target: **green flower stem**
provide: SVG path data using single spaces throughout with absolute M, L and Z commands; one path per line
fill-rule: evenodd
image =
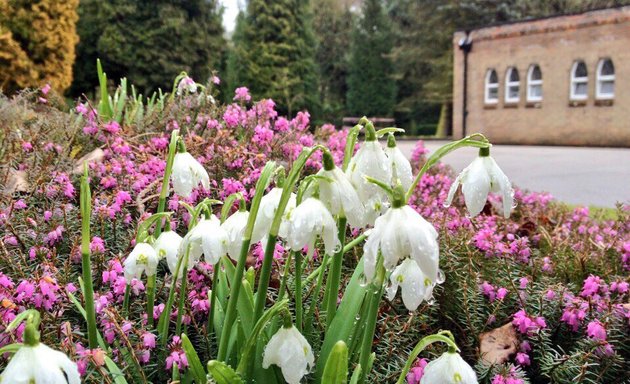
M 256 185 L 256 191 L 252 201 L 247 224 L 243 237 L 240 254 L 236 267 L 230 290 L 226 313 L 221 335 L 217 359 L 226 363 L 228 345 L 232 327 L 235 323 L 237 302 L 239 298 L 240 289 L 247 257 L 249 251 L 254 224 L 257 216 L 261 200 L 271 180 L 271 178 L 276 167 L 274 162 L 268 162 L 262 171 Z M 265 261 L 270 265 L 266 266 L 268 271 L 266 276 L 261 272 L 261 280 L 266 279 L 266 285 L 263 290 L 259 290 L 256 299 L 256 309 L 260 305 L 261 313 L 266 297 L 266 292 L 270 276 L 271 268 L 271 261 L 273 257 L 273 251 L 275 248 L 275 238 L 267 246 L 266 250 L 272 249 L 268 258 L 266 252 L 263 267 L 265 269 Z M 253 321 L 258 321 L 260 316 L 255 316 Z
M 165 169 L 162 181 L 162 185 L 158 202 L 157 213 L 162 213 L 165 211 L 166 201 L 169 191 L 169 182 L 172 171 L 174 158 L 176 151 L 179 134 L 179 130 L 174 130 L 171 136 Z M 146 306 L 148 328 L 152 328 L 154 324 L 153 316 L 156 290 L 156 283 L 157 275 L 148 276 L 147 285 L 147 308 Z M 162 231 L 162 218 L 157 222 L 154 234 L 155 238 L 159 237 Z M 169 223 L 166 227 L 170 227 Z M 166 218 L 167 221 L 171 219 Z
M 477 133 L 454 142 L 449 143 L 441 147 L 432 154 L 427 160 L 416 176 L 411 186 L 407 192 L 404 202 L 408 202 L 411 196 L 415 190 L 421 179 L 428 169 L 434 165 L 443 157 L 449 153 L 460 148 L 465 147 L 488 148 L 492 145 L 491 144 L 484 135 Z
M 259 278 L 259 282 L 254 307 L 254 321 L 258 321 L 263 312 L 266 298 L 266 294 L 269 284 L 274 251 L 275 251 L 275 245 L 281 222 L 292 192 L 299 178 L 300 174 L 308 159 L 318 150 L 327 150 L 320 144 L 308 149 L 304 149 L 294 162 L 288 177 L 284 182 L 283 191 L 270 229 L 268 242 L 265 251 L 263 261 Z M 250 212 L 250 217 L 257 214 L 257 208 L 255 212 Z
M 208 319 L 207 333 L 210 334 L 211 331 L 214 331 L 214 309 L 216 305 L 217 297 L 216 293 L 218 285 L 218 278 L 221 268 L 221 260 L 220 258 L 213 268 L 213 275 L 211 291 L 210 304 Z
M 87 163 L 84 163 L 84 174 L 81 180 L 81 185 L 80 204 L 82 223 L 82 241 L 81 245 L 82 261 L 82 275 L 84 283 L 84 293 L 89 348 L 93 349 L 98 347 L 94 298 L 93 283 L 91 267 L 90 242 L 91 195 L 89 183 Z
M 331 269 L 326 282 L 326 290 L 325 297 L 327 301 L 326 304 L 326 318 L 327 328 L 331 324 L 336 312 L 341 278 L 341 271 L 343 263 L 344 248 L 346 235 L 346 230 L 347 220 L 344 216 L 340 216 L 337 221 L 338 231 L 338 238 L 341 245 L 338 251 L 334 254 Z
M 129 312 L 130 296 L 131 290 L 131 286 L 130 284 L 126 284 L 124 296 L 123 305 L 123 312 L 125 316 L 127 316 Z
M 278 294 L 278 298 L 281 299 L 284 297 L 286 289 L 287 281 L 287 279 L 292 258 L 292 252 L 289 252 L 289 253 L 286 260 L 285 261 L 282 277 Z
M 429 345 L 436 342 L 443 342 L 449 345 L 449 352 L 455 352 L 460 350 L 455 343 L 452 334 L 448 331 L 442 331 L 437 334 L 427 336 L 420 340 L 416 346 L 411 353 L 403 369 L 400 374 L 396 384 L 405 384 L 406 376 L 415 360 L 420 353 Z
M 299 252 L 295 252 L 295 305 L 296 327 L 301 333 L 303 329 L 302 315 L 303 313 L 302 292 L 302 252 L 297 251 Z
M 184 265 L 182 276 L 182 280 L 180 286 L 178 310 L 176 322 L 176 330 L 175 334 L 180 336 L 181 332 L 181 325 L 184 309 L 185 302 L 187 297 L 187 265 Z
M 175 292 L 180 269 L 181 269 L 183 262 L 187 265 L 190 251 L 190 245 L 186 249 L 184 256 L 179 258 L 176 267 L 175 273 L 173 276 L 168 298 L 163 312 L 162 312 L 158 326 L 158 331 L 160 338 L 161 350 L 163 354 L 166 350 L 166 347 L 168 339 L 168 332 L 172 307 L 174 300 Z M 162 359 L 158 360 L 162 362 Z
M 319 295 L 323 283 L 324 273 L 323 272 L 331 260 L 329 255 L 325 254 L 322 260 L 322 264 L 318 267 L 317 271 L 321 272 L 316 274 L 312 273 L 309 277 L 313 276 L 317 276 L 317 279 L 315 289 L 311 292 L 313 292 L 313 296 L 311 300 L 310 306 L 305 318 L 305 330 L 304 334 L 308 334 L 312 331 L 313 325 L 313 318 L 316 306 L 319 299 Z M 305 286 L 309 281 L 308 276 L 305 280 Z
M 361 347 L 359 363 L 362 367 L 368 367 L 369 363 L 377 319 L 379 306 L 383 292 L 383 284 L 385 277 L 385 270 L 383 266 L 382 256 L 378 258 L 377 265 L 377 270 L 375 279 L 370 285 L 367 292 L 369 302 L 367 307 L 366 320 L 364 331 L 361 343 Z M 364 368 L 359 383 L 365 383 L 370 371 Z
M 328 266 L 332 261 L 332 259 L 324 257 L 322 263 L 312 272 L 307 276 L 304 283 L 305 285 L 309 283 L 313 280 L 321 275 L 322 270 Z M 343 253 L 345 254 L 356 246 L 361 243 L 366 239 L 368 235 L 368 231 L 367 231 L 351 241 L 343 247 Z

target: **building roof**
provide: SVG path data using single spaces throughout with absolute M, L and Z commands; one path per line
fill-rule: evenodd
M 606 8 L 593 10 L 577 13 L 557 15 L 539 18 L 520 20 L 490 25 L 469 30 L 474 36 L 475 41 L 490 40 L 545 33 L 590 27 L 598 25 L 623 23 L 630 21 L 630 6 L 618 6 L 620 7 Z M 455 33 L 463 33 L 461 30 Z

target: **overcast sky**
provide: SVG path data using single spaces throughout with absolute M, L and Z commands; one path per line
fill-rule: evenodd
M 234 30 L 235 22 L 237 16 L 239 11 L 239 4 L 244 2 L 241 0 L 221 0 L 222 5 L 224 6 L 223 23 L 226 32 L 229 34 Z

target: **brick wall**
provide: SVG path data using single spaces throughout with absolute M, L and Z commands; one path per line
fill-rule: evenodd
M 470 36 L 473 43 L 468 59 L 468 99 L 467 134 L 478 132 L 486 134 L 492 142 L 499 143 L 570 145 L 619 146 L 630 147 L 630 6 L 568 16 L 564 16 L 472 30 Z M 459 48 L 458 43 L 465 34 L 457 31 L 453 38 L 454 56 L 453 133 L 456 138 L 462 137 L 463 73 L 464 54 Z M 615 65 L 615 99 L 603 101 L 596 100 L 595 91 L 598 61 L 609 57 Z M 584 101 L 575 102 L 570 99 L 571 69 L 576 60 L 584 60 L 588 70 L 588 98 Z M 535 103 L 527 103 L 526 96 L 528 67 L 533 64 L 538 64 L 542 70 L 543 86 L 543 101 Z M 505 103 L 505 83 L 506 71 L 511 66 L 517 67 L 520 78 L 520 100 L 516 103 Z M 484 99 L 486 73 L 490 67 L 495 69 L 499 78 L 498 101 L 495 105 L 488 105 Z

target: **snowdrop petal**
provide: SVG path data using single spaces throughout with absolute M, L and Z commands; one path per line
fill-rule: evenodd
M 275 364 L 281 368 L 285 381 L 290 384 L 298 384 L 304 375 L 306 375 L 314 364 L 314 356 L 311 347 L 301 333 L 293 325 L 289 328 L 282 327 L 274 334 L 265 348 L 263 358 L 263 368 L 267 369 L 270 365 Z
M 454 353 L 446 352 L 436 359 L 430 362 L 424 369 L 424 373 L 420 383 L 423 384 L 478 384 L 476 375 L 474 371 L 461 357 L 458 353 Z
M 0 382 L 4 383 L 19 384 L 29 384 L 33 383 L 52 384 L 80 384 L 80 378 L 76 363 L 72 362 L 66 355 L 61 352 L 52 349 L 41 342 L 35 346 L 24 345 L 15 353 L 0 376 Z
M 176 258 L 180 246 L 183 239 L 180 235 L 173 231 L 166 231 L 162 232 L 153 245 L 159 259 L 169 259 Z
M 209 177 L 207 172 L 203 166 L 188 152 L 184 152 L 182 153 L 177 153 L 174 158 L 171 179 L 175 192 L 182 197 L 189 197 L 192 192 L 192 189 L 201 183 L 205 189 L 209 188 Z
M 503 205 L 503 213 L 504 217 L 509 218 L 513 204 L 514 194 L 511 183 L 492 157 L 487 157 L 486 162 L 486 166 L 491 179 L 491 191 L 499 193 L 502 195 Z
M 482 211 L 490 191 L 490 177 L 488 174 L 482 158 L 479 157 L 473 161 L 469 167 L 465 182 L 463 182 L 462 191 L 464 195 L 466 205 L 472 218 L 477 215 Z
M 396 185 L 398 179 L 406 191 L 411 187 L 413 180 L 412 168 L 410 163 L 406 156 L 401 151 L 398 147 L 386 147 L 384 150 L 389 160 L 389 163 L 392 170 L 391 172 L 392 176 L 391 181 L 391 185 Z
M 137 243 L 129 255 L 124 262 L 124 274 L 127 284 L 130 284 L 134 277 L 135 278 L 139 279 L 144 271 L 148 277 L 156 273 L 159 260 L 157 253 L 153 247 L 147 243 Z

